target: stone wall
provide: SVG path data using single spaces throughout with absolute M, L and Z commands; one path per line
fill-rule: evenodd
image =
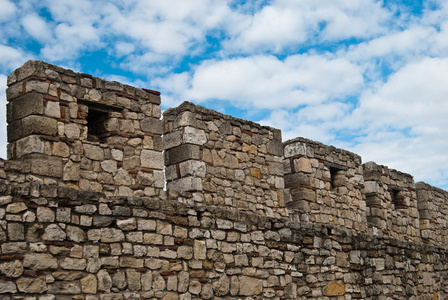
M 418 182 L 416 185 L 418 205 L 419 216 L 421 236 L 422 240 L 428 244 L 435 245 L 442 247 L 446 247 L 448 244 L 448 226 L 447 222 L 448 210 L 448 192 L 431 186 L 423 182 Z
M 221 114 L 187 102 L 164 113 L 164 121 L 160 120 L 160 97 L 156 91 L 134 88 L 31 60 L 8 77 L 8 160 L 0 160 L 0 300 L 31 299 L 39 300 L 62 299 L 108 300 L 121 299 L 446 299 L 448 295 L 448 269 L 446 192 L 423 183 L 414 183 L 412 176 L 371 162 L 362 164 L 360 155 L 302 138 L 291 140 L 282 144 L 279 130 Z M 166 173 L 166 190 L 162 171 Z
M 283 165 L 281 135 L 279 130 L 229 116 L 186 102 L 176 108 L 167 110 L 164 114 L 165 129 L 164 142 L 166 170 L 167 188 L 172 190 L 193 192 L 195 203 L 208 205 L 225 206 L 268 216 L 286 216 L 284 193 Z
M 116 82 L 111 82 L 86 74 L 80 74 L 38 61 L 30 61 L 8 76 L 7 100 L 8 142 L 8 159 L 4 168 L 27 175 L 31 174 L 42 179 L 51 178 L 68 186 L 85 190 L 102 191 L 109 195 L 126 195 L 157 196 L 164 186 L 163 170 L 162 141 L 163 126 L 161 120 L 160 93 L 151 90 L 139 89 Z
M 248 299 L 306 299 L 310 298 L 377 299 L 395 298 L 408 299 L 443 299 L 448 291 L 447 250 L 383 237 L 375 237 L 357 232 L 339 229 L 329 225 L 295 222 L 248 213 L 234 212 L 224 207 L 205 206 L 199 207 L 180 203 L 175 199 L 162 200 L 136 197 L 107 196 L 103 193 L 80 191 L 69 188 L 35 183 L 12 184 L 3 180 L 0 184 L 1 253 L 0 268 L 0 291 L 3 299 L 120 299 Z
M 367 211 L 367 218 L 369 225 L 373 228 L 373 233 L 417 242 L 421 241 L 420 235 L 419 214 L 417 203 L 417 198 L 414 181 L 411 175 L 396 171 L 369 161 L 364 166 L 364 174 Z
M 307 222 L 329 224 L 342 228 L 352 229 L 363 232 L 367 232 L 366 211 L 363 187 L 364 182 L 360 156 L 347 151 L 302 138 L 298 138 L 284 142 L 285 186 L 290 190 L 292 201 L 287 205 L 290 209 L 292 220 L 299 222 Z

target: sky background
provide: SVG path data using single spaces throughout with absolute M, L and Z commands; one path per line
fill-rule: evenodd
M 162 91 L 162 109 L 173 107 L 187 100 L 221 112 L 281 129 L 285 140 L 300 136 L 352 151 L 362 156 L 363 162 L 372 161 L 413 175 L 416 181 L 424 181 L 448 191 L 448 1 L 440 0 L 429 1 L 407 0 L 384 1 L 366 0 L 275 0 L 271 1 L 197 0 L 98 1 L 92 0 L 0 0 L 0 157 L 6 158 L 6 130 L 5 103 L 6 76 L 29 59 L 37 59 L 106 79 Z

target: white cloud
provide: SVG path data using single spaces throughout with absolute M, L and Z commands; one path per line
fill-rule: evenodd
M 5 71 L 3 72 L 8 72 L 12 71 L 17 68 L 32 57 L 29 54 L 25 53 L 21 50 L 4 45 L 0 44 L 0 70 Z
M 48 41 L 51 37 L 51 32 L 45 20 L 33 13 L 26 16 L 22 19 L 22 22 L 23 26 L 28 34 L 29 34 L 35 39 L 41 42 L 43 42 Z
M 244 108 L 255 107 L 260 109 L 269 108 L 287 107 L 292 108 L 300 105 L 321 103 L 331 98 L 347 96 L 357 91 L 362 84 L 362 70 L 344 59 L 331 59 L 323 56 L 293 55 L 282 61 L 273 56 L 260 56 L 222 60 L 212 60 L 204 62 L 195 69 L 191 76 L 177 75 L 155 81 L 162 89 L 182 95 L 188 100 L 203 102 L 214 100 L 230 101 L 232 105 Z
M 225 45 L 227 51 L 233 52 L 237 49 L 247 52 L 252 51 L 259 53 L 268 50 L 276 52 L 281 52 L 288 49 L 299 49 L 301 44 L 308 41 L 314 44 L 324 41 L 334 41 L 352 38 L 368 38 L 387 31 L 386 23 L 393 16 L 389 11 L 381 6 L 381 2 L 370 0 L 357 1 L 335 0 L 318 1 L 310 0 L 276 0 L 252 14 L 244 14 L 244 10 L 240 10 L 240 22 L 233 24 L 229 24 L 228 30 L 231 38 Z
M 15 4 L 10 1 L 6 0 L 0 0 L 0 8 L 1 6 L 0 13 L 0 23 L 11 19 L 14 18 L 15 14 L 17 10 Z

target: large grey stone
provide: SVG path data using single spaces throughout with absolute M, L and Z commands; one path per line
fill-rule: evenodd
M 164 167 L 163 155 L 162 152 L 150 150 L 142 150 L 140 159 L 141 167 L 145 168 L 162 170 Z
M 24 267 L 29 268 L 33 270 L 40 270 L 55 269 L 58 267 L 56 258 L 49 254 L 43 253 L 34 253 L 30 254 L 26 254 L 23 263 Z
M 142 131 L 155 134 L 162 134 L 164 133 L 163 126 L 163 121 L 158 119 L 147 117 L 143 119 L 140 124 L 141 128 Z
M 48 290 L 47 289 L 46 280 L 46 276 L 42 275 L 44 276 L 39 276 L 34 278 L 30 277 L 20 277 L 16 282 L 18 289 L 20 292 L 29 293 L 35 293 L 39 294 L 43 293 Z
M 35 92 L 31 92 L 21 96 L 16 99 L 10 103 L 12 106 L 12 115 L 13 119 L 20 119 L 30 115 L 42 115 L 44 112 L 44 108 L 43 95 Z

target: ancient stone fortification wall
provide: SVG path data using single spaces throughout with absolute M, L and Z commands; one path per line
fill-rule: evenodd
M 446 299 L 448 292 L 448 270 L 446 192 L 423 183 L 415 184 L 411 176 L 370 162 L 363 165 L 358 155 L 302 138 L 281 143 L 281 131 L 251 122 L 237 119 L 188 103 L 165 112 L 163 124 L 160 118 L 160 100 L 158 92 L 134 88 L 66 70 L 40 62 L 30 61 L 8 77 L 8 160 L 0 160 L 0 299 L 96 299 Z M 163 168 L 168 186 L 164 191 Z
M 284 142 L 284 159 L 286 187 L 290 190 L 292 201 L 287 205 L 292 209 L 291 216 L 292 220 L 299 222 L 307 222 L 329 224 L 339 227 L 363 232 L 367 232 L 366 211 L 363 187 L 363 176 L 360 156 L 352 153 L 316 142 L 301 138 Z
M 6 170 L 16 171 L 26 175 L 30 174 L 43 179 L 51 178 L 74 188 L 85 190 L 102 191 L 109 195 L 127 195 L 156 196 L 164 186 L 163 172 L 162 139 L 163 127 L 160 118 L 161 114 L 159 93 L 154 91 L 139 89 L 116 82 L 110 82 L 85 74 L 80 74 L 38 61 L 30 61 L 8 76 L 7 104 L 8 138 L 8 158 L 13 159 L 5 163 Z
M 286 216 L 284 193 L 283 166 L 283 150 L 280 130 L 268 127 L 263 127 L 255 123 L 234 118 L 188 103 L 184 103 L 177 108 L 168 110 L 164 113 L 165 129 L 164 141 L 166 169 L 167 188 L 179 191 L 196 191 L 193 198 L 196 202 L 211 205 L 232 207 L 242 211 L 247 211 L 269 216 Z

